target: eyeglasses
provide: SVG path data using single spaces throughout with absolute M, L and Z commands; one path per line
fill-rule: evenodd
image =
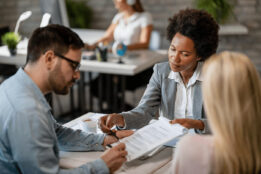
M 75 72 L 79 71 L 79 69 L 81 65 L 79 62 L 75 61 L 72 60 L 58 53 L 54 52 L 55 55 L 69 62 L 71 66 Z

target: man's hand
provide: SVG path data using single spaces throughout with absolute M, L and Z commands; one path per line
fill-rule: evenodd
M 117 137 L 120 139 L 127 137 L 133 134 L 135 132 L 131 130 L 121 130 L 119 131 L 115 131 Z M 108 145 L 108 144 L 112 144 L 118 141 L 119 140 L 115 137 L 111 135 L 107 135 L 104 139 L 103 145 L 104 147 Z
M 193 128 L 196 129 L 203 130 L 204 128 L 204 122 L 200 120 L 197 120 L 185 118 L 183 119 L 175 119 L 170 121 L 171 124 L 175 124 L 177 123 L 189 129 Z
M 99 123 L 100 129 L 105 133 L 109 133 L 111 128 L 115 125 L 122 127 L 126 126 L 125 125 L 124 119 L 122 115 L 116 114 L 108 114 L 110 115 L 106 115 L 100 118 Z
M 112 173 L 121 167 L 122 165 L 127 159 L 126 160 L 127 151 L 125 151 L 125 144 L 121 143 L 106 151 L 105 152 L 101 157 L 101 158 L 106 164 L 110 171 L 110 173 Z

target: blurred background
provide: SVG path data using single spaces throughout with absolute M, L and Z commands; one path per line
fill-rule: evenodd
M 202 8 L 212 13 L 216 18 L 221 26 L 219 47 L 218 48 L 218 52 L 225 50 L 229 50 L 242 52 L 248 55 L 256 66 L 259 72 L 261 72 L 261 0 L 141 0 L 141 1 L 146 12 L 147 10 L 153 17 L 154 30 L 158 31 L 160 35 L 160 49 L 167 50 L 169 46 L 169 43 L 166 39 L 166 29 L 168 22 L 168 18 L 171 17 L 181 9 L 188 8 Z M 58 1 L 64 1 L 62 0 L 0 0 L 0 30 L 4 31 L 7 29 L 13 31 L 15 27 L 18 17 L 24 12 L 29 10 L 32 11 L 32 16 L 24 22 L 20 24 L 19 31 L 22 37 L 30 37 L 30 35 L 35 28 L 39 27 L 44 13 L 48 12 L 52 14 L 52 22 L 63 24 L 60 6 Z M 66 7 L 68 18 L 68 25 L 73 28 L 83 28 L 105 30 L 109 25 L 113 17 L 117 12 L 114 6 L 113 0 L 66 0 L 64 3 Z M 131 104 L 136 105 L 142 95 L 138 95 L 139 97 Z M 221 2 L 218 6 L 213 4 L 215 2 Z M 223 5 L 225 3 L 231 4 L 229 6 Z M 144 92 L 141 89 L 141 94 Z
M 251 57 L 256 64 L 260 64 L 261 40 L 261 0 L 227 0 L 233 7 L 233 11 L 231 14 L 230 19 L 225 23 L 238 23 L 244 25 L 248 30 L 248 34 L 231 34 L 221 35 L 219 47 L 219 51 L 225 49 L 239 51 L 246 53 L 250 57 Z M 20 14 L 25 11 L 30 10 L 32 11 L 32 16 L 21 25 L 19 30 L 21 34 L 29 36 L 35 28 L 39 26 L 43 14 L 40 0 L 0 0 L 0 27 L 9 26 L 12 31 Z M 195 0 L 141 0 L 145 10 L 152 14 L 154 22 L 154 29 L 158 30 L 162 36 L 161 45 L 161 49 L 167 49 L 169 44 L 165 39 L 166 27 L 168 23 L 168 18 L 181 9 L 188 7 L 195 7 Z M 88 28 L 97 29 L 106 29 L 109 25 L 113 17 L 117 13 L 112 0 L 85 0 L 84 2 L 91 10 L 91 12 L 85 12 L 90 14 L 89 24 Z M 78 0 L 70 0 L 74 2 Z M 45 1 L 49 0 L 42 0 Z

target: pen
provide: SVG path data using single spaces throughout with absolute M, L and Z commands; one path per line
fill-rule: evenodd
M 106 134 L 113 136 L 118 140 L 119 140 L 119 137 L 115 134 L 117 133 L 111 130 L 110 131 L 110 132 Z
M 110 144 L 105 145 L 109 148 L 112 148 L 112 145 Z

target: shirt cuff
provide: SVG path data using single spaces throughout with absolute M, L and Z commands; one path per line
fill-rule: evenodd
M 195 132 L 199 134 L 206 134 L 206 129 L 207 131 L 206 125 L 207 127 L 207 123 L 206 119 L 197 119 L 203 122 L 204 124 L 204 129 L 203 130 L 197 129 L 195 129 Z
M 109 171 L 109 169 L 104 161 L 100 158 L 96 160 L 92 162 L 91 162 L 93 167 L 92 168 L 94 172 L 92 173 L 103 174 L 107 174 L 111 173 Z
M 92 146 L 91 149 L 91 150 L 98 151 L 104 151 L 105 149 L 103 145 L 104 139 L 106 135 L 107 134 L 96 134 L 95 141 Z

